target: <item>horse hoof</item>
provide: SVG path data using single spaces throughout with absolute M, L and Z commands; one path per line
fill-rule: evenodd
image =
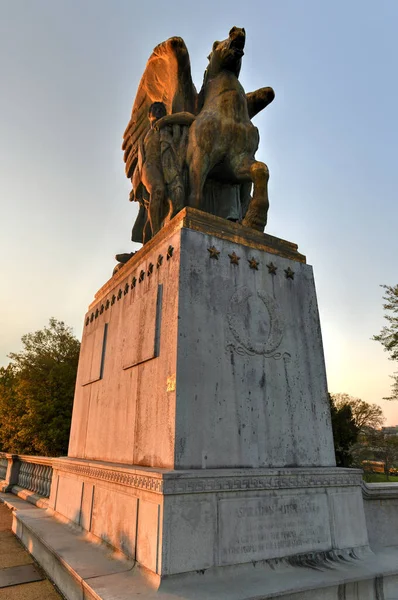
M 267 218 L 260 218 L 260 216 L 256 214 L 246 214 L 246 215 L 242 222 L 242 225 L 263 233 L 267 222 Z

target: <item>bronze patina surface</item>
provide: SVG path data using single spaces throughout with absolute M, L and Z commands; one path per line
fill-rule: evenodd
M 269 203 L 267 187 L 269 175 L 267 165 L 254 159 L 259 143 L 259 132 L 250 119 L 274 100 L 274 91 L 269 86 L 246 94 L 238 79 L 244 50 L 246 36 L 244 28 L 232 27 L 226 40 L 214 42 L 199 94 L 192 81 L 189 55 L 184 41 L 178 37 L 171 38 L 157 46 L 149 59 L 139 85 L 130 121 L 125 131 L 123 145 L 126 174 L 133 184 L 130 199 L 140 202 L 139 213 L 132 232 L 132 241 L 146 243 L 186 205 L 231 221 L 242 222 L 246 227 L 262 232 L 266 224 Z

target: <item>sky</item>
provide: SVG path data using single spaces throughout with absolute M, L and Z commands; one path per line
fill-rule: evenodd
M 398 1 L 334 0 L 195 1 L 75 0 L 0 0 L 0 273 L 0 365 L 9 364 L 8 353 L 21 350 L 21 335 L 45 327 L 51 315 L 69 324 L 80 339 L 84 314 L 95 293 L 112 274 L 115 254 L 140 248 L 129 239 L 138 208 L 128 201 L 130 182 L 125 178 L 121 142 L 142 73 L 154 46 L 175 34 L 184 38 L 190 54 L 193 80 L 199 89 L 213 41 L 225 39 L 233 25 L 246 29 L 246 45 L 240 80 L 246 91 L 271 85 L 277 94 L 273 103 L 253 119 L 261 135 L 257 158 L 267 163 L 270 171 L 268 233 L 296 243 L 314 269 L 330 392 L 342 392 L 382 405 L 387 424 L 398 424 L 398 404 L 381 400 L 388 395 L 394 366 L 381 346 L 370 338 L 384 326 L 381 284 L 397 284 L 398 216 L 396 185 L 398 146 L 398 121 L 397 117 Z

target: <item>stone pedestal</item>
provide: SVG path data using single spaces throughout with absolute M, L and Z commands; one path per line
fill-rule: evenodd
M 335 466 L 321 335 L 312 269 L 294 245 L 192 209 L 186 209 L 129 261 L 98 293 L 85 319 L 68 456 L 171 469 L 316 466 Z
M 68 458 L 55 461 L 50 506 L 59 514 L 133 558 L 155 578 L 192 572 L 238 568 L 261 561 L 287 561 L 295 564 L 309 560 L 330 561 L 335 557 L 366 550 L 368 543 L 358 471 L 335 468 L 334 454 L 320 326 L 312 271 L 295 245 L 187 207 L 150 241 L 98 292 L 86 316 L 81 349 Z
M 368 542 L 361 490 L 361 474 L 358 470 L 332 468 L 255 469 L 163 470 L 65 458 L 57 460 L 53 466 L 55 483 L 49 504 L 57 512 L 119 550 L 159 577 L 248 564 L 278 559 L 290 564 L 305 565 L 311 560 L 327 564 L 341 556 L 359 555 L 368 547 Z

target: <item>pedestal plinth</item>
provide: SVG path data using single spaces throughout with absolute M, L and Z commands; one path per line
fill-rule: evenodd
M 277 559 L 298 566 L 314 561 L 321 567 L 367 549 L 368 541 L 361 489 L 361 471 L 337 468 L 248 469 L 165 470 L 66 458 L 54 462 L 54 485 L 49 504 L 55 511 L 132 558 L 160 579 L 167 576 L 239 566 Z
M 85 318 L 68 456 L 171 469 L 335 466 L 321 335 L 312 269 L 294 245 L 192 209 L 185 209 L 148 244 L 141 249 L 98 293 Z
M 134 256 L 98 293 L 86 316 L 79 364 L 68 458 L 56 461 L 50 504 L 55 511 L 131 557 L 157 577 L 275 560 L 301 561 L 316 556 L 331 561 L 335 555 L 368 547 L 358 471 L 335 468 L 335 463 L 320 326 L 312 271 L 295 245 L 187 207 Z

